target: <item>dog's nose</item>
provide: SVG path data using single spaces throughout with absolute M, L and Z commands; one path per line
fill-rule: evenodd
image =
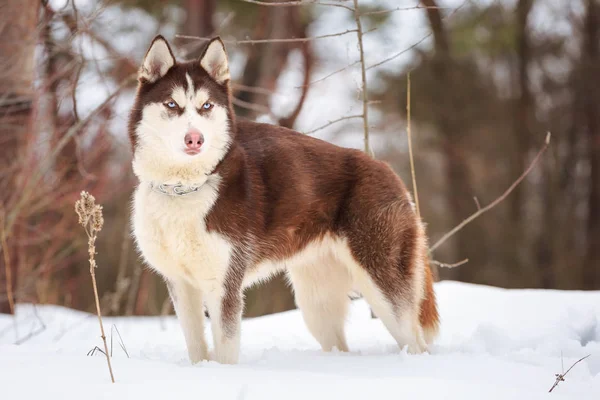
M 204 138 L 202 134 L 198 131 L 194 129 L 190 129 L 192 130 L 188 131 L 184 138 L 185 144 L 188 149 L 193 150 L 199 150 L 204 142 Z

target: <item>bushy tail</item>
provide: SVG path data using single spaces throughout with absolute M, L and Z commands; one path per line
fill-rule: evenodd
M 433 287 L 433 278 L 429 262 L 427 257 L 425 268 L 424 291 L 424 297 L 421 303 L 419 318 L 427 344 L 431 344 L 439 332 L 439 316 L 437 308 L 435 293 Z

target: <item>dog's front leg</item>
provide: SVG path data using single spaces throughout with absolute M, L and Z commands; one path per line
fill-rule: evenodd
M 241 280 L 239 272 L 233 274 L 230 269 L 225 280 L 221 286 L 207 294 L 206 298 L 206 302 L 210 317 L 214 344 L 214 357 L 215 361 L 225 364 L 234 364 L 238 362 L 239 356 L 241 332 L 241 324 L 243 305 L 243 297 Z
M 184 281 L 167 280 L 167 286 L 178 318 L 183 331 L 190 359 L 193 364 L 203 360 L 208 360 L 208 351 L 205 338 L 204 325 L 204 319 L 203 296 L 201 290 Z

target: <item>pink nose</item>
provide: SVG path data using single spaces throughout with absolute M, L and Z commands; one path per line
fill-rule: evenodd
M 199 150 L 204 142 L 204 138 L 202 134 L 198 131 L 194 129 L 192 129 L 185 135 L 184 139 L 187 149 L 194 150 Z

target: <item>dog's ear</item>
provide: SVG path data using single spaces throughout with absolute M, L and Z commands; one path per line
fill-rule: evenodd
M 176 61 L 169 45 L 165 38 L 158 34 L 153 40 L 146 54 L 143 62 L 138 74 L 138 78 L 140 82 L 154 82 L 165 75 L 171 67 L 175 65 Z
M 230 75 L 227 56 L 224 44 L 220 38 L 221 37 L 216 37 L 209 42 L 200 58 L 200 65 L 216 82 L 222 85 L 226 83 L 230 79 Z

